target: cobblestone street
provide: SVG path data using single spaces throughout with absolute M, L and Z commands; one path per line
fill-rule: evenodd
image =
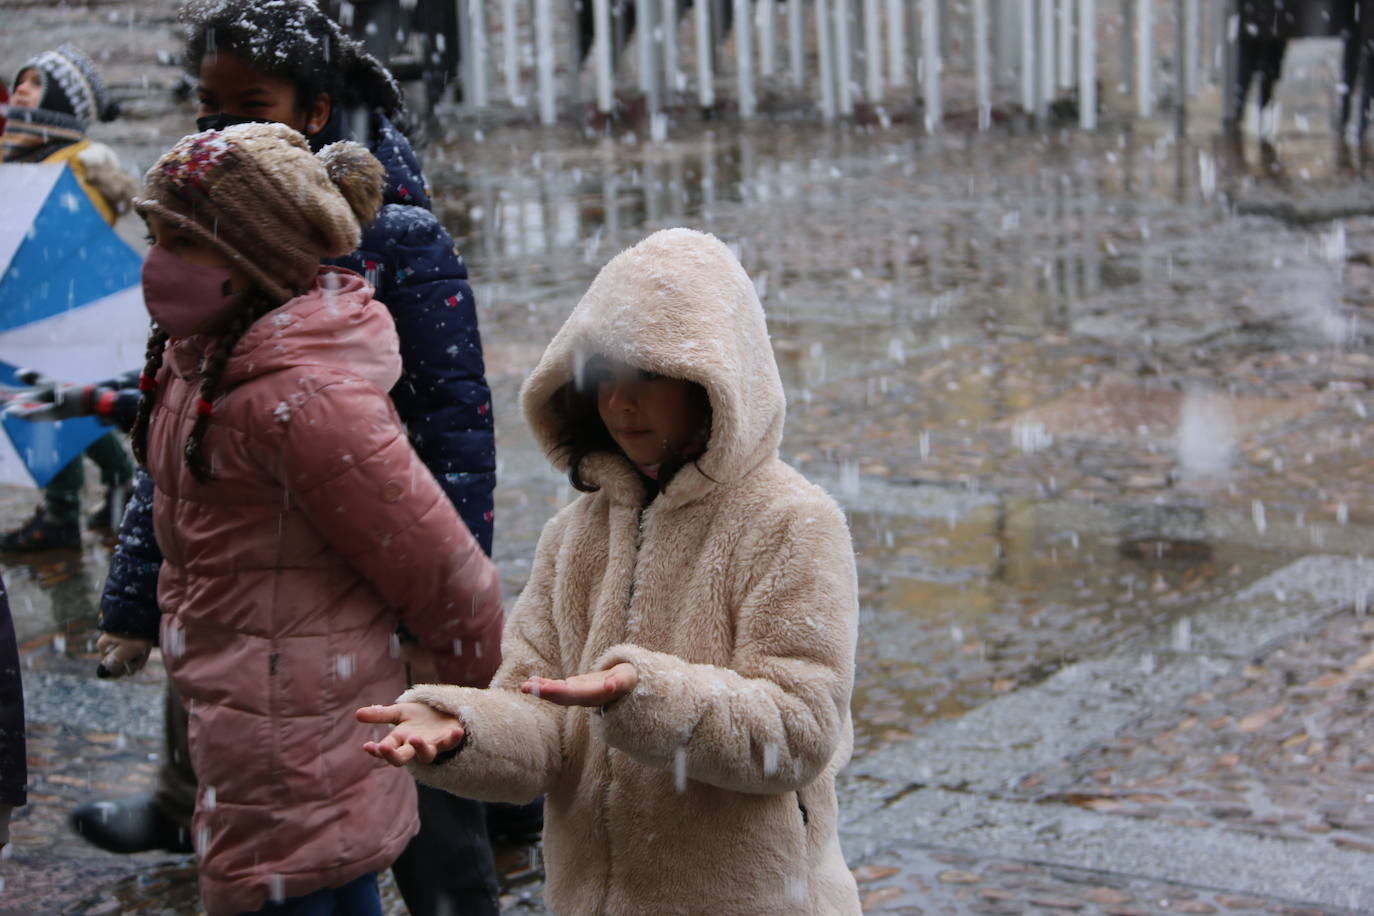
M 1374 457 L 1363 439 L 1374 404 L 1374 194 L 1326 129 L 1337 43 L 1310 41 L 1289 49 L 1275 170 L 1218 146 L 1216 92 L 1193 101 L 1186 136 L 1172 134 L 1173 116 L 1128 120 L 1110 98 L 1099 133 L 1032 128 L 1011 117 L 985 135 L 957 128 L 930 138 L 912 120 L 860 118 L 831 128 L 787 119 L 746 124 L 685 118 L 659 143 L 643 124 L 566 123 L 552 129 L 442 117 L 424 154 L 436 210 L 464 251 L 478 299 L 499 444 L 495 553 L 509 603 L 524 584 L 540 527 L 573 493 L 534 446 L 515 405 L 520 383 L 602 263 L 655 228 L 683 224 L 712 231 L 736 249 L 763 299 L 790 406 L 782 456 L 833 493 L 847 512 L 858 558 L 862 606 L 854 712 L 856 757 L 841 781 L 842 842 L 868 913 L 1338 916 L 1374 912 L 1374 623 L 1367 610 L 1374 587 Z M 157 660 L 128 683 L 94 679 L 96 603 L 111 545 L 88 532 L 82 552 L 0 558 L 23 646 L 31 790 L 0 863 L 0 914 L 199 913 L 193 858 L 168 854 L 106 855 L 69 831 L 66 814 L 79 802 L 149 791 L 159 762 L 163 673 Z M 0 14 L 25 20 L 0 34 L 0 64 L 71 39 L 91 49 L 128 100 L 126 117 L 98 131 L 138 171 L 193 124 L 191 105 L 175 101 L 171 0 L 34 5 L 0 1 Z M 543 915 L 538 848 L 498 849 L 506 912 Z M 0 488 L 0 527 L 10 529 L 33 510 L 33 491 Z M 126 216 L 117 229 L 141 246 L 138 220 Z M 406 912 L 387 877 L 388 914 Z M 969 108 L 949 99 L 953 128 Z

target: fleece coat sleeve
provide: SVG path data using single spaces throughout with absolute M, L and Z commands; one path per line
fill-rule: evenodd
M 503 621 L 499 574 L 408 442 L 387 397 L 371 383 L 358 378 L 344 378 L 323 386 L 293 411 L 280 443 L 281 475 L 293 500 L 329 544 L 361 574 L 425 646 L 434 650 L 439 675 L 456 684 L 486 684 L 500 662 L 499 642 Z
M 823 771 L 840 745 L 850 699 L 858 614 L 852 549 L 845 520 L 832 502 L 793 504 L 759 525 L 760 533 L 737 562 L 737 568 L 752 570 L 738 614 L 735 648 L 728 667 L 689 663 L 678 657 L 626 643 L 609 649 L 594 667 L 601 671 L 623 661 L 634 665 L 640 678 L 636 689 L 605 709 L 594 728 L 600 738 L 643 764 L 670 771 L 685 764 L 686 777 L 729 790 L 765 794 L 801 789 Z
M 420 702 L 459 718 L 465 729 L 465 739 L 459 754 L 444 762 L 428 765 L 412 763 L 408 766 L 419 781 L 467 798 L 524 804 L 549 791 L 557 780 L 563 759 L 562 724 L 566 712 L 562 707 L 520 692 L 518 687 L 533 674 L 555 677 L 565 677 L 553 614 L 553 586 L 561 536 L 559 518 L 553 519 L 542 531 L 528 584 L 517 601 L 504 634 L 502 649 L 503 662 L 489 690 L 439 685 L 417 685 L 403 694 L 397 702 Z

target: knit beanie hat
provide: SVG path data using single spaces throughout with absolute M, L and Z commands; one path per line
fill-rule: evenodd
M 37 109 L 72 118 L 74 128 L 84 132 L 94 120 L 111 121 L 119 114 L 119 106 L 110 96 L 92 61 L 72 44 L 64 44 L 55 50 L 45 51 L 28 61 L 18 70 L 19 75 L 32 68 L 40 75 L 43 85 L 43 92 Z
M 177 142 L 146 174 L 143 195 L 133 203 L 141 215 L 156 214 L 215 247 L 267 294 L 282 303 L 310 288 L 322 258 L 346 255 L 359 245 L 361 224 L 370 223 L 381 205 L 385 170 L 364 147 L 348 141 L 332 144 L 314 155 L 303 135 L 279 123 L 246 123 L 190 135 Z

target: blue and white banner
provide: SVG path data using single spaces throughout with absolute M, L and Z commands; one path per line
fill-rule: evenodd
M 16 369 L 30 368 L 63 380 L 81 382 L 106 379 L 142 365 L 149 323 L 142 301 L 140 282 L 141 258 L 103 219 L 65 164 L 0 164 L 0 383 L 17 384 Z M 109 429 L 90 418 L 56 423 L 34 422 L 5 418 L 0 439 L 0 483 L 43 486 L 73 458 Z

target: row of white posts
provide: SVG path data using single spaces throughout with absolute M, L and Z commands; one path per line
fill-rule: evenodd
M 475 113 L 502 104 L 524 107 L 533 97 L 541 124 L 555 124 L 562 104 L 580 99 L 575 2 L 591 4 L 595 38 L 586 64 L 594 76 L 595 107 L 602 113 L 613 112 L 617 86 L 626 83 L 625 65 L 634 55 L 637 82 L 659 133 L 664 110 L 693 96 L 702 109 L 716 106 L 716 93 L 732 68 L 734 101 L 741 119 L 755 116 L 761 87 L 807 93 L 825 121 L 852 116 L 860 99 L 880 109 L 892 93 L 914 92 L 909 76 L 914 72 L 929 133 L 942 129 L 947 48 L 953 35 L 963 46 L 964 67 L 972 70 L 979 129 L 990 127 L 995 95 L 1000 92 L 1043 121 L 1053 101 L 1076 89 L 1080 127 L 1096 128 L 1100 73 L 1098 41 L 1100 6 L 1121 15 L 1120 86 L 1133 91 L 1137 115 L 1152 116 L 1157 95 L 1156 0 L 970 0 L 961 21 L 950 25 L 950 0 L 696 0 L 681 23 L 677 16 L 678 0 L 459 0 L 465 109 Z M 1228 0 L 1213 0 L 1205 17 L 1199 0 L 1176 0 L 1175 94 L 1184 100 L 1225 71 L 1222 59 L 1235 35 L 1234 19 L 1225 12 Z M 633 6 L 638 26 L 628 47 L 614 49 L 616 5 Z M 718 17 L 725 4 L 733 4 L 733 41 L 720 42 Z M 733 67 L 721 67 L 725 47 L 733 46 Z

